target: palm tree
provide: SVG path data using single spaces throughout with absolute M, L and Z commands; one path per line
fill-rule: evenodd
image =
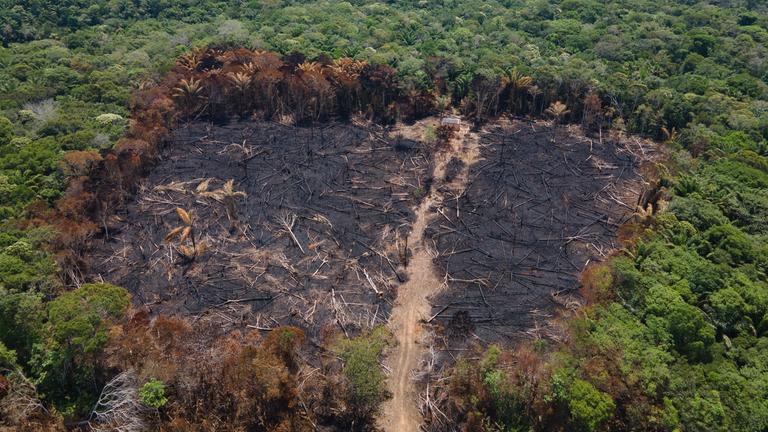
M 178 206 L 176 212 L 183 224 L 174 228 L 165 236 L 164 241 L 169 242 L 179 236 L 178 244 L 176 249 L 185 260 L 191 261 L 198 257 L 204 253 L 206 246 L 205 242 L 196 242 L 194 230 L 193 219 L 191 213 Z M 184 244 L 188 238 L 191 242 L 191 246 Z
M 665 143 L 673 143 L 677 141 L 680 136 L 680 135 L 676 128 L 674 126 L 671 130 L 666 127 L 667 126 L 662 126 L 660 129 L 665 141 Z
M 172 93 L 172 97 L 178 100 L 183 109 L 192 112 L 194 111 L 198 102 L 203 99 L 203 92 L 204 88 L 202 82 L 193 77 L 188 80 L 186 79 L 181 79 L 178 86 L 173 89 Z
M 567 105 L 559 101 L 555 102 L 551 103 L 549 107 L 545 111 L 545 113 L 551 116 L 555 117 L 556 122 L 559 123 L 563 117 L 571 111 L 567 107 Z
M 248 96 L 247 94 L 252 85 L 252 76 L 245 72 L 231 72 L 226 75 L 234 87 L 237 95 L 237 108 L 243 116 L 248 110 Z
M 537 97 L 541 95 L 544 92 L 538 87 L 539 86 L 533 85 L 528 88 L 527 89 L 528 94 L 532 97 L 532 101 L 534 108 L 535 111 L 538 112 L 538 108 L 536 105 L 536 101 Z
M 534 81 L 532 77 L 523 74 L 516 69 L 511 69 L 513 70 L 505 72 L 504 81 L 510 90 L 510 98 L 512 99 L 511 104 L 518 113 L 522 111 L 523 93 L 524 92 L 532 87 Z
M 364 61 L 358 61 L 348 58 L 342 58 L 335 60 L 329 69 L 335 74 L 343 77 L 348 80 L 356 80 L 359 76 L 366 64 Z
M 251 83 L 251 76 L 244 72 L 231 72 L 227 74 L 228 78 L 235 87 L 235 88 L 241 92 L 245 92 Z
M 181 66 L 189 70 L 193 70 L 197 68 L 200 62 L 203 52 L 198 49 L 181 56 L 177 63 Z
M 224 204 L 227 211 L 228 219 L 237 219 L 235 204 L 236 198 L 244 198 L 248 195 L 242 191 L 234 191 L 234 179 L 230 179 L 219 189 L 211 191 L 207 191 L 209 183 L 208 181 L 204 181 L 199 184 L 196 190 L 201 195 L 215 200 Z
M 553 133 L 552 142 L 555 142 L 556 135 L 557 129 L 557 124 L 561 122 L 562 118 L 571 111 L 567 108 L 567 105 L 559 101 L 555 102 L 551 103 L 549 107 L 545 111 L 545 113 L 555 118 L 555 124 L 553 128 Z
M 243 69 L 245 74 L 252 78 L 257 73 L 261 70 L 261 66 L 255 63 L 251 62 L 244 65 Z
M 319 63 L 315 62 L 308 62 L 306 61 L 300 64 L 299 64 L 297 68 L 301 71 L 305 73 L 311 73 L 309 72 L 315 73 L 320 72 L 322 67 Z
M 455 102 L 460 102 L 469 92 L 472 79 L 472 74 L 465 72 L 456 77 L 454 81 L 454 86 L 452 94 Z

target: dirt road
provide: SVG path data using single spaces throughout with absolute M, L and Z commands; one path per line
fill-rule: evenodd
M 476 162 L 479 153 L 477 134 L 469 133 L 467 128 L 464 128 L 452 139 L 448 148 L 436 154 L 433 176 L 434 182 L 429 196 L 424 200 L 416 211 L 416 218 L 407 241 L 412 253 L 407 269 L 408 281 L 399 287 L 397 301 L 390 317 L 390 326 L 397 342 L 388 359 L 388 366 L 392 369 L 388 384 L 393 397 L 384 404 L 380 417 L 380 426 L 391 432 L 410 432 L 419 430 L 422 418 L 420 413 L 417 389 L 412 381 L 412 374 L 419 366 L 422 357 L 426 350 L 427 335 L 421 325 L 420 320 L 429 318 L 430 308 L 428 298 L 442 288 L 444 281 L 437 273 L 432 261 L 433 253 L 423 239 L 425 229 L 434 213 L 431 209 L 443 201 L 439 188 L 446 185 L 444 178 L 447 164 L 454 156 L 465 163 L 461 173 L 455 176 L 447 186 L 458 190 L 464 187 L 469 166 Z

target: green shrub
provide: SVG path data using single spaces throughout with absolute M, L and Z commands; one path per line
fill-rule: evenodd
M 75 290 L 65 293 L 52 301 L 48 305 L 48 316 L 53 338 L 59 343 L 75 354 L 88 354 L 96 351 L 103 347 L 107 340 L 107 332 L 110 324 L 122 318 L 130 303 L 130 296 L 124 289 L 110 284 L 99 283 L 97 284 L 85 284 Z
M 370 333 L 359 336 L 355 338 L 341 341 L 337 349 L 339 355 L 343 361 L 343 372 L 350 385 L 350 393 L 348 397 L 348 401 L 359 416 L 367 416 L 372 414 L 380 402 L 386 397 L 385 382 L 385 376 L 381 370 L 379 363 L 383 350 L 388 344 L 391 336 L 385 327 L 380 326 L 373 329 Z
M 74 410 L 72 415 L 81 415 L 86 408 L 96 400 L 96 378 L 99 364 L 97 360 L 107 342 L 109 328 L 123 317 L 130 303 L 130 295 L 123 289 L 114 285 L 100 284 L 85 284 L 74 290 L 63 294 L 47 304 L 48 322 L 44 328 L 45 334 L 40 336 L 42 340 L 34 345 L 30 365 L 38 383 L 38 388 L 42 394 L 59 408 Z
M 12 136 L 13 138 L 14 132 L 13 125 L 7 118 L 0 116 L 0 149 L 1 147 L 10 143 Z
M 486 372 L 483 377 L 483 383 L 490 400 L 491 409 L 490 413 L 495 422 L 503 425 L 505 431 L 512 431 L 525 430 L 530 427 L 524 407 L 526 396 L 525 394 L 521 394 L 520 390 L 509 383 L 506 373 L 501 370 L 495 369 Z
M 17 361 L 16 352 L 7 348 L 1 341 L 0 343 L 0 369 L 14 369 L 19 366 L 17 366 Z
M 612 417 L 615 407 L 615 403 L 609 395 L 596 389 L 591 383 L 580 379 L 575 379 L 571 385 L 568 392 L 568 399 L 567 403 L 573 422 L 578 429 L 584 431 L 594 431 L 598 430 L 599 426 Z
M 151 408 L 158 409 L 164 406 L 168 401 L 165 392 L 165 385 L 162 381 L 152 378 L 139 389 L 139 398 L 142 404 Z

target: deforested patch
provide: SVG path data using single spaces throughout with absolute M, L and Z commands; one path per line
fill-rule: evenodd
M 104 241 L 97 242 L 92 261 L 92 274 L 129 289 L 138 305 L 149 305 L 157 313 L 188 315 L 217 314 L 232 325 L 268 329 L 281 325 L 296 325 L 316 334 L 327 324 L 347 334 L 386 322 L 397 285 L 404 279 L 402 269 L 413 210 L 428 189 L 429 157 L 421 142 L 390 138 L 386 130 L 372 125 L 332 124 L 322 127 L 302 128 L 263 121 L 249 121 L 220 126 L 197 122 L 174 131 L 160 161 L 142 183 L 136 198 L 117 213 L 123 221 Z M 189 214 L 189 220 L 182 220 L 178 208 Z
M 426 235 L 438 253 L 436 262 L 447 281 L 447 288 L 431 299 L 433 310 L 432 323 L 446 345 L 460 345 L 473 341 L 485 344 L 497 342 L 509 343 L 524 337 L 547 337 L 542 332 L 559 309 L 578 306 L 578 296 L 569 296 L 579 288 L 578 276 L 588 262 L 602 259 L 617 246 L 616 235 L 618 227 L 632 218 L 643 190 L 643 180 L 639 170 L 644 156 L 628 143 L 605 139 L 592 139 L 543 124 L 515 122 L 490 125 L 479 132 L 479 159 L 469 168 L 468 179 L 460 189 L 446 187 Z M 450 177 L 450 163 L 445 176 Z

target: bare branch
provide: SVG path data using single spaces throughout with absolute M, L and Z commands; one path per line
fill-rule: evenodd
M 139 402 L 137 377 L 133 371 L 129 370 L 121 373 L 108 382 L 102 390 L 101 394 L 91 413 L 88 423 L 92 430 L 96 432 L 139 432 L 147 430 L 143 417 L 146 408 Z

